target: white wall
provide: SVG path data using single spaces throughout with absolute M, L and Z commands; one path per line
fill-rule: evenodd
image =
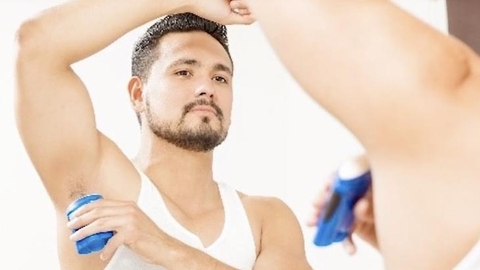
M 215 179 L 228 182 L 243 191 L 250 194 L 278 196 L 286 201 L 297 215 L 304 229 L 308 257 L 314 269 L 382 269 L 381 257 L 373 250 L 361 244 L 359 253 L 353 257 L 345 255 L 339 245 L 326 249 L 318 249 L 311 244 L 315 230 L 304 226 L 311 209 L 311 202 L 324 176 L 334 168 L 341 160 L 361 151 L 361 147 L 350 134 L 334 119 L 310 100 L 299 88 L 276 58 L 258 27 L 254 25 L 249 27 L 241 26 L 230 27 L 231 50 L 236 66 L 233 124 L 227 141 L 218 149 L 215 160 Z M 45 191 L 25 152 L 16 132 L 13 115 L 13 74 L 14 34 L 21 20 L 62 0 L 3 0 L 0 5 L 0 31 L 1 35 L 0 80 L 3 92 L 0 96 L 0 116 L 3 138 L 0 142 L 0 164 L 2 173 L 0 183 L 0 256 L 3 265 L 10 269 L 57 269 L 54 213 Z M 134 154 L 138 145 L 138 130 L 136 119 L 127 102 L 126 85 L 129 74 L 129 58 L 132 45 L 145 26 L 120 39 L 110 47 L 75 67 L 90 89 L 96 111 L 99 128 L 113 139 L 130 157 Z M 446 29 L 445 0 L 403 0 L 402 5 L 443 31 Z

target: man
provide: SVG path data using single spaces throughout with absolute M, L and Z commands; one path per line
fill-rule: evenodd
M 452 269 L 477 256 L 479 248 L 475 246 L 480 236 L 480 216 L 475 213 L 475 206 L 480 204 L 478 193 L 480 186 L 480 64 L 478 56 L 469 48 L 454 38 L 441 34 L 408 14 L 387 0 L 343 1 L 318 1 L 312 0 L 296 1 L 276 0 L 274 10 L 267 1 L 233 1 L 234 8 L 243 8 L 249 5 L 281 59 L 306 91 L 353 132 L 366 149 L 373 173 L 375 224 L 379 246 L 387 269 Z
M 18 128 L 27 151 L 57 211 L 58 248 L 61 267 L 65 269 L 280 269 L 310 269 L 305 257 L 303 238 L 297 220 L 287 206 L 277 199 L 251 197 L 237 192 L 226 185 L 214 181 L 212 175 L 213 149 L 225 139 L 230 122 L 233 66 L 229 54 L 224 26 L 200 18 L 187 11 L 221 23 L 251 23 L 252 19 L 243 8 L 233 13 L 228 1 L 218 0 L 208 2 L 167 0 L 132 0 L 119 2 L 115 0 L 74 0 L 50 9 L 23 24 L 18 32 L 19 50 L 16 63 L 17 97 L 16 109 Z M 156 18 L 173 13 L 183 13 L 167 17 L 150 28 L 136 46 L 133 54 L 132 75 L 128 88 L 132 105 L 141 123 L 141 147 L 133 163 L 103 134 L 96 129 L 93 108 L 85 86 L 72 70 L 71 65 L 99 51 L 129 31 Z M 112 230 L 116 232 L 98 256 L 78 256 L 72 242 L 98 232 Z M 74 199 L 92 192 L 102 194 L 105 199 L 87 205 L 75 212 L 75 218 L 67 224 L 64 211 Z

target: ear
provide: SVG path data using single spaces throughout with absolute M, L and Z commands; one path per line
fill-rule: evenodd
M 143 84 L 142 79 L 137 76 L 134 76 L 130 78 L 128 85 L 128 90 L 131 104 L 136 113 L 140 113 L 143 112 L 144 108 L 143 95 Z

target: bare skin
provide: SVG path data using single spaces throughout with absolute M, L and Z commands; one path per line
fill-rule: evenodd
M 212 171 L 213 151 L 202 152 L 186 151 L 159 138 L 148 128 L 146 99 L 150 101 L 150 110 L 156 121 L 179 121 L 185 104 L 202 99 L 214 102 L 223 112 L 222 120 L 210 106 L 197 106 L 185 115 L 185 127 L 193 129 L 200 125 L 208 125 L 213 130 L 224 133 L 230 124 L 230 114 L 232 103 L 231 75 L 232 65 L 225 51 L 220 44 L 206 33 L 198 32 L 169 34 L 162 39 L 160 56 L 153 66 L 147 82 L 133 76 L 128 85 L 132 106 L 142 117 L 141 146 L 133 162 L 128 159 L 111 140 L 97 130 L 92 104 L 85 86 L 72 70 L 71 65 L 101 50 L 134 28 L 168 13 L 191 12 L 224 24 L 236 23 L 247 24 L 254 21 L 243 8 L 234 14 L 229 1 L 216 0 L 205 3 L 187 0 L 126 0 L 120 6 L 116 0 L 78 0 L 69 2 L 45 11 L 22 25 L 18 32 L 18 52 L 16 64 L 16 113 L 18 128 L 27 151 L 57 211 L 58 252 L 62 269 L 104 269 L 118 245 L 126 245 L 148 262 L 164 266 L 170 269 L 233 269 L 227 265 L 168 236 L 147 217 L 136 204 L 140 188 L 140 177 L 134 165 L 145 173 L 162 194 L 169 210 L 178 222 L 199 237 L 204 245 L 210 245 L 220 234 L 224 218 L 223 208 Z M 253 197 L 240 194 L 249 219 L 255 241 L 257 258 L 254 269 L 310 269 L 305 257 L 303 238 L 299 225 L 290 209 L 278 199 Z M 109 229 L 117 232 L 102 253 L 88 256 L 77 256 L 73 241 L 86 235 Z M 76 213 L 77 218 L 67 224 L 65 209 L 72 200 L 79 196 L 91 192 L 101 193 L 106 199 L 89 205 Z M 196 64 L 171 65 L 182 59 L 196 60 Z M 70 237 L 71 229 L 86 226 Z
M 480 36 L 477 32 L 475 27 L 480 21 L 477 12 L 480 2 L 471 0 L 463 1 L 447 0 L 448 17 L 449 25 L 449 33 L 458 38 L 478 54 L 480 51 Z M 355 205 L 354 213 L 355 221 L 352 233 L 357 235 L 372 246 L 378 249 L 378 243 L 375 228 L 372 189 Z M 307 226 L 316 227 L 319 217 L 330 197 L 333 180 L 333 174 L 327 176 L 318 194 L 313 203 L 313 210 L 310 218 L 307 223 Z M 357 248 L 351 236 L 343 241 L 343 245 L 347 253 L 352 255 L 356 253 Z
M 234 1 L 233 6 L 240 7 L 250 4 L 253 12 L 280 58 L 307 93 L 353 132 L 364 146 L 372 167 L 373 176 L 375 224 L 379 246 L 387 269 L 453 269 L 480 238 L 480 216 L 471 213 L 479 203 L 480 173 L 480 64 L 478 56 L 467 46 L 453 37 L 444 35 L 411 16 L 387 0 L 346 1 L 316 0 L 293 1 L 278 0 L 272 10 L 270 1 Z

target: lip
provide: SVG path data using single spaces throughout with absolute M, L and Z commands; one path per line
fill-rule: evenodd
M 215 115 L 217 114 L 215 109 L 213 107 L 209 106 L 202 105 L 198 105 L 191 109 L 191 111 L 208 112 L 213 113 Z

